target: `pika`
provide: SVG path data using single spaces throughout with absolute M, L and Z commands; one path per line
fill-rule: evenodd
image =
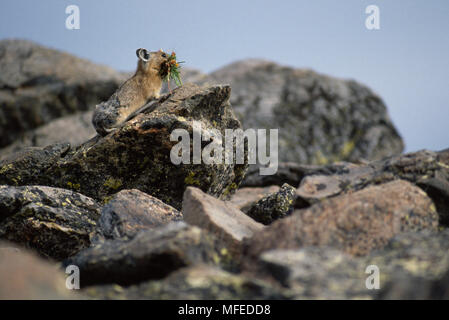
M 106 101 L 96 105 L 92 120 L 93 125 L 97 132 L 103 136 L 109 133 L 115 128 L 127 120 L 149 101 L 160 97 L 160 91 L 162 86 L 163 78 L 166 76 L 167 70 L 168 55 L 161 50 L 156 52 L 150 52 L 145 49 L 141 48 L 136 50 L 136 54 L 138 58 L 137 70 L 133 76 L 123 83 L 111 97 Z

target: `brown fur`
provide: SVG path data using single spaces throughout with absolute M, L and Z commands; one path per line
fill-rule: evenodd
M 107 101 L 97 105 L 92 121 L 94 126 L 98 133 L 104 135 L 121 123 L 125 122 L 127 118 L 146 104 L 150 100 L 159 98 L 162 85 L 165 67 L 168 60 L 168 55 L 162 51 L 149 52 L 144 49 L 139 49 L 135 52 L 139 58 L 135 74 L 122 85 Z
M 125 120 L 128 115 L 136 111 L 151 99 L 155 99 L 159 98 L 162 85 L 162 78 L 161 74 L 162 64 L 168 60 L 162 57 L 163 52 L 158 51 L 156 52 L 151 52 L 150 60 L 146 62 L 141 59 L 138 61 L 136 73 L 120 87 L 117 93 L 121 106 L 127 106 L 127 110 L 121 116 L 118 120 L 121 122 Z

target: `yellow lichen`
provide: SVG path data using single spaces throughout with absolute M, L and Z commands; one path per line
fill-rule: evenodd
M 343 147 L 341 151 L 341 155 L 342 157 L 346 157 L 350 155 L 350 153 L 354 150 L 355 146 L 355 142 L 353 141 L 347 141 L 343 146 Z
M 73 183 L 69 181 L 68 183 L 67 181 L 67 185 L 70 189 L 75 190 L 79 190 L 80 188 L 80 184 L 78 183 Z
M 329 161 L 323 154 L 319 149 L 316 153 L 315 158 L 315 160 L 316 164 L 323 165 L 328 164 Z
M 188 185 L 196 185 L 200 186 L 201 184 L 199 180 L 197 179 L 195 179 L 195 172 L 191 171 L 187 177 L 185 177 L 184 182 Z
M 10 164 L 3 166 L 0 170 L 0 174 L 6 173 L 9 170 L 13 168 L 13 165 L 11 164 Z
M 116 179 L 111 177 L 105 181 L 103 185 L 111 189 L 115 190 L 122 186 L 122 181 L 120 179 Z

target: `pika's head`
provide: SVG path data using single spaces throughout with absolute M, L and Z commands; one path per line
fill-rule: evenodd
M 153 52 L 149 52 L 148 50 L 142 48 L 136 49 L 136 54 L 139 59 L 138 65 L 138 69 L 142 70 L 142 71 L 146 72 L 152 69 L 158 71 L 163 77 L 169 59 L 169 55 L 161 50 Z

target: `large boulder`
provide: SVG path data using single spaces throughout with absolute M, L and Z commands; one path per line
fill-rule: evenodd
M 75 147 L 94 137 L 97 133 L 92 125 L 92 111 L 85 111 L 61 117 L 35 129 L 27 131 L 12 143 L 0 150 L 0 160 L 7 158 L 10 155 L 15 152 L 19 152 L 24 149 L 30 147 L 43 147 L 54 144 L 61 143 L 70 143 L 71 147 Z
M 186 266 L 198 264 L 218 264 L 220 260 L 217 240 L 213 236 L 196 227 L 190 226 L 182 222 L 174 222 L 151 230 L 142 230 L 130 241 L 116 240 L 109 240 L 82 251 L 75 256 L 68 259 L 64 262 L 64 266 L 73 265 L 78 266 L 82 275 L 81 280 L 82 287 L 94 284 L 100 284 L 115 283 L 123 285 L 128 285 L 151 279 L 162 279 L 172 272 Z
M 296 211 L 290 216 L 276 221 L 263 230 L 257 233 L 248 241 L 247 254 L 251 257 L 256 257 L 263 252 L 272 249 L 284 249 L 299 248 L 307 246 L 331 246 L 342 250 L 347 253 L 357 256 L 366 255 L 375 249 L 379 249 L 386 245 L 392 237 L 404 231 L 437 230 L 438 226 L 438 215 L 433 202 L 421 189 L 406 181 L 397 180 L 377 186 L 371 186 L 359 191 L 324 200 L 306 209 Z
M 192 84 L 186 84 L 157 102 L 152 109 L 138 115 L 113 132 L 104 137 L 97 137 L 72 150 L 68 144 L 53 145 L 46 148 L 34 148 L 9 157 L 0 163 L 0 183 L 14 185 L 38 184 L 72 189 L 96 199 L 106 199 L 122 189 L 136 189 L 154 196 L 177 209 L 181 208 L 182 198 L 185 188 L 189 185 L 195 186 L 207 193 L 219 197 L 228 197 L 235 191 L 243 178 L 248 164 L 221 164 L 173 164 L 170 155 L 173 146 L 179 142 L 170 140 L 171 132 L 175 129 L 185 129 L 192 136 L 194 120 L 200 124 L 202 135 L 212 135 L 218 131 L 225 137 L 225 129 L 238 129 L 242 127 L 235 116 L 229 103 L 230 93 L 230 86 L 218 86 L 202 88 Z
M 0 147 L 6 146 L 21 136 L 24 132 L 45 124 L 56 118 L 77 112 L 89 110 L 99 102 L 108 98 L 125 79 L 124 75 L 108 67 L 99 65 L 63 52 L 47 48 L 26 40 L 2 40 L 0 46 Z
M 90 246 L 93 233 L 100 215 L 99 205 L 93 200 L 81 194 L 68 190 L 43 186 L 27 186 L 17 187 L 0 185 L 0 239 L 5 239 L 33 249 L 43 256 L 61 260 L 73 255 L 81 250 Z
M 229 83 L 233 89 L 231 101 L 244 128 L 270 128 L 279 129 L 279 153 L 280 161 L 294 161 L 305 164 L 325 164 L 340 160 L 379 159 L 402 152 L 404 146 L 402 140 L 388 115 L 385 105 L 380 97 L 367 87 L 353 80 L 342 80 L 310 71 L 281 66 L 272 62 L 260 60 L 243 60 L 228 65 L 197 81 L 204 83 Z

